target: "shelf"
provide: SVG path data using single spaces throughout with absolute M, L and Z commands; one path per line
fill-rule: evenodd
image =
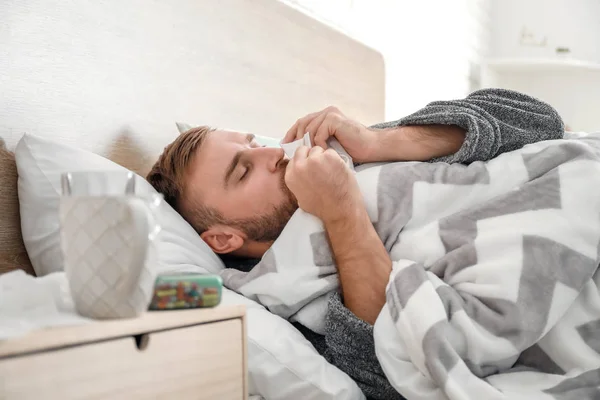
M 487 60 L 487 66 L 499 72 L 539 72 L 543 71 L 552 72 L 557 72 L 564 71 L 568 72 L 591 71 L 596 71 L 600 72 L 600 63 L 596 63 L 582 60 L 566 58 L 563 59 L 559 58 L 498 58 Z

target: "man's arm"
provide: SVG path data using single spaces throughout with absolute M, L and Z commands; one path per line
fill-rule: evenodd
M 286 170 L 285 181 L 290 191 L 294 194 L 301 209 L 319 218 L 323 223 L 328 235 L 339 274 L 345 304 L 358 317 L 372 324 L 385 302 L 385 289 L 391 270 L 391 261 L 369 218 L 356 177 L 336 152 L 330 149 L 325 151 L 319 145 L 312 148 L 301 147 L 296 151 Z
M 286 184 L 296 197 L 301 209 L 318 217 L 323 222 L 328 234 L 342 282 L 345 307 L 337 294 L 331 297 L 327 318 L 327 328 L 338 334 L 326 333 L 325 345 L 310 335 L 328 360 L 355 379 L 369 399 L 403 399 L 389 383 L 380 367 L 375 354 L 372 332 L 372 326 L 385 301 L 385 290 L 391 270 L 391 261 L 368 216 L 356 178 L 337 153 L 332 150 L 325 151 L 320 147 L 300 147 L 287 167 L 285 176 Z
M 466 130 L 456 125 L 446 125 L 437 124 L 433 125 L 418 125 L 400 126 L 380 129 L 377 136 L 373 153 L 369 161 L 374 162 L 419 161 L 427 161 L 456 154 L 464 144 L 466 135 Z
M 432 102 L 422 109 L 400 120 L 375 125 L 371 128 L 380 133 L 374 141 L 369 161 L 435 161 L 469 163 L 476 161 L 486 161 L 502 153 L 518 149 L 528 144 L 544 140 L 559 139 L 564 136 L 564 123 L 555 109 L 551 106 L 530 96 L 518 92 L 502 89 L 484 89 L 472 93 L 464 99 Z
M 479 160 L 488 160 L 502 153 L 520 148 L 527 144 L 545 140 L 563 138 L 564 124 L 555 109 L 549 105 L 530 96 L 518 92 L 501 89 L 484 89 L 472 93 L 464 99 L 433 102 L 415 113 L 399 120 L 378 124 L 368 128 L 356 121 L 351 120 L 335 107 L 330 107 L 299 119 L 284 136 L 283 143 L 302 138 L 307 131 L 311 135 L 311 142 L 326 149 L 329 137 L 335 137 L 355 161 L 359 163 L 385 161 L 434 161 L 468 163 Z
M 341 284 L 343 301 L 347 308 L 359 318 L 370 324 L 374 323 L 385 302 L 385 290 L 392 268 L 391 260 L 374 228 L 364 207 L 359 206 L 351 209 L 343 210 L 343 219 L 324 219 L 324 223 L 334 256 Z

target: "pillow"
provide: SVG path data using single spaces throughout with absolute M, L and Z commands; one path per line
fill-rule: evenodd
M 262 306 L 231 291 L 224 289 L 223 294 L 223 304 L 245 304 L 247 308 L 247 323 L 249 387 L 250 394 L 258 394 L 267 399 L 360 399 L 364 397 L 357 385 L 345 374 L 327 362 L 301 334 L 287 321 L 265 310 Z M 101 156 L 47 139 L 27 134 L 18 143 L 15 154 L 19 176 L 18 189 L 22 219 L 22 231 L 25 244 L 35 270 L 39 276 L 62 269 L 62 255 L 60 250 L 59 223 L 60 177 L 63 172 L 75 170 L 119 170 L 124 168 Z M 159 245 L 160 263 L 158 270 L 159 274 L 178 272 L 217 272 L 224 267 L 220 260 L 200 238 L 187 222 L 167 204 L 163 203 L 159 216 L 163 229 Z M 139 193 L 155 193 L 153 186 L 137 175 L 136 188 Z
M 32 264 L 38 276 L 62 270 L 63 264 L 60 246 L 58 209 L 61 192 L 61 173 L 76 170 L 125 170 L 124 168 L 101 156 L 47 139 L 26 134 L 17 145 L 15 153 L 19 177 L 18 188 L 23 239 Z M 193 266 L 209 272 L 216 273 L 225 267 L 221 261 L 199 237 L 195 231 L 167 204 L 163 202 L 159 216 L 163 228 L 162 237 L 159 247 L 161 267 L 166 271 Z M 140 194 L 155 193 L 154 188 L 144 179 L 136 175 L 136 189 Z
M 255 140 L 261 145 L 268 147 L 274 147 L 278 148 L 279 147 L 280 140 L 275 138 L 267 137 L 265 136 L 255 135 Z M 182 133 L 194 127 L 187 123 L 180 122 L 176 122 L 176 125 L 179 132 Z
M 0 138 L 0 274 L 14 270 L 20 269 L 31 275 L 35 275 L 34 271 L 28 256 L 22 239 L 20 218 L 19 213 L 19 204 L 17 192 L 17 170 L 14 154 L 6 149 L 4 142 Z

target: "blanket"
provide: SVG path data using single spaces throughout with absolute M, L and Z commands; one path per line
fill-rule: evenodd
M 387 378 L 397 391 L 408 399 L 572 399 L 600 398 L 600 273 L 596 272 L 600 258 L 600 136 L 590 136 L 582 139 L 539 142 L 489 161 L 465 165 L 438 163 L 390 163 L 358 167 L 357 177 L 369 216 L 394 265 L 386 291 L 386 303 L 374 326 L 375 351 Z M 323 226 L 317 219 L 299 210 L 258 265 L 248 273 L 232 270 L 223 271 L 225 285 L 265 305 L 273 312 L 301 323 L 318 332 L 323 329 L 328 296 L 338 288 L 335 265 Z

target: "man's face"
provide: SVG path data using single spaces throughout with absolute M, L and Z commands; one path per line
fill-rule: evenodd
M 275 240 L 297 207 L 296 199 L 286 186 L 284 181 L 285 171 L 288 162 L 282 149 L 262 147 L 254 140 L 254 135 L 223 131 L 212 131 L 207 137 L 193 160 L 187 180 L 187 196 L 193 206 L 194 199 L 198 199 L 204 206 L 218 211 L 224 218 L 228 225 L 236 226 L 247 234 L 248 239 L 258 241 L 270 241 Z

